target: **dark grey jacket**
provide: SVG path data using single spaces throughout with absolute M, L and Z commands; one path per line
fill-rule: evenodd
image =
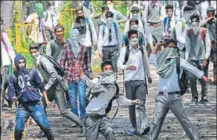
M 39 63 L 37 64 L 37 68 L 41 74 L 43 78 L 43 81 L 45 85 L 45 90 L 47 90 L 52 86 L 55 84 L 60 83 L 62 84 L 60 85 L 62 85 L 64 89 L 68 89 L 66 87 L 66 83 L 65 83 L 63 78 L 60 76 L 58 74 L 52 62 L 49 61 L 45 56 L 41 55 L 39 59 Z

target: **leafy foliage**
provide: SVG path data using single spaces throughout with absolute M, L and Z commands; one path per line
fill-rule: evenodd
M 68 38 L 69 36 L 69 31 L 73 22 L 75 17 L 75 13 L 71 10 L 68 9 L 72 9 L 72 1 L 65 1 L 63 5 L 59 20 L 59 23 L 63 25 L 65 29 L 65 38 Z M 21 23 L 22 11 L 22 2 L 24 1 L 16 1 L 15 4 L 13 14 L 13 25 L 10 32 L 12 45 L 15 47 L 16 40 L 15 24 Z M 124 1 L 114 1 L 114 8 L 121 12 L 124 15 L 126 15 L 127 11 L 126 5 Z M 30 41 L 28 38 L 26 34 L 26 29 L 22 29 L 18 32 L 21 32 L 21 43 L 24 48 L 28 48 L 29 43 L 30 45 Z M 91 1 L 93 5 L 95 10 L 95 14 L 97 15 L 102 12 L 101 11 L 102 6 L 106 4 L 102 1 Z M 27 60 L 27 67 L 31 67 L 33 66 L 32 62 L 32 58 L 30 54 L 27 52 L 23 53 L 21 53 L 25 56 Z M 93 65 L 93 67 L 94 71 L 98 71 L 98 69 L 100 69 L 97 65 Z M 25 5 L 27 11 L 27 6 L 28 8 L 30 4 L 28 1 L 25 1 L 24 5 Z M 122 23 L 120 24 L 121 30 L 123 33 L 124 24 L 125 23 Z M 47 2 L 43 3 L 46 4 L 46 3 Z

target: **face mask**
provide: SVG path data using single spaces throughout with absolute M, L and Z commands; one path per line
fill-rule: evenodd
M 33 56 L 35 60 L 38 60 L 40 55 L 39 52 Z
M 192 28 L 195 35 L 199 32 L 199 27 L 197 22 L 193 22 L 192 24 Z
M 138 38 L 134 38 L 130 40 L 130 44 L 131 46 L 135 46 L 138 45 Z
M 79 31 L 78 29 L 73 29 L 70 33 L 70 37 L 71 35 L 70 40 L 77 41 L 78 41 Z
M 138 29 L 138 25 L 132 25 L 131 28 L 133 30 L 137 30 Z
M 138 14 L 132 14 L 132 18 L 138 19 L 139 17 L 140 19 L 140 15 Z
M 197 22 L 193 22 L 192 24 L 192 28 L 194 28 L 198 27 L 198 23 Z
M 107 25 L 110 29 L 111 28 L 113 23 L 113 19 L 107 19 Z
M 113 73 L 113 71 L 111 70 L 107 70 L 106 73 Z

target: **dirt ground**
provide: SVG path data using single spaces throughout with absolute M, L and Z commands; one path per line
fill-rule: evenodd
M 188 93 L 183 96 L 183 102 L 187 113 L 191 121 L 197 129 L 199 136 L 201 140 L 216 140 L 216 86 L 210 85 L 208 88 L 208 94 L 210 106 L 204 106 L 198 105 L 194 107 L 190 107 L 189 104 L 191 100 L 191 95 L 192 94 Z M 61 116 L 56 108 L 47 110 L 48 118 L 50 124 L 55 136 L 55 140 L 84 140 L 85 138 L 79 137 L 80 128 L 72 128 L 73 123 L 69 120 Z M 166 117 L 164 122 L 159 136 L 159 140 L 189 140 L 181 126 L 173 114 L 169 112 Z M 128 116 L 128 107 L 119 108 L 119 111 L 116 117 L 112 123 L 117 140 L 143 140 L 147 139 L 147 135 L 141 137 L 137 136 L 129 137 L 131 136 L 126 136 L 125 131 L 130 128 L 130 122 Z M 146 106 L 149 123 L 153 120 L 153 114 L 155 103 L 155 96 L 157 93 L 157 88 L 158 76 L 154 67 L 150 65 L 151 69 L 151 74 L 153 79 L 153 83 L 149 85 L 149 93 L 147 99 Z M 2 136 L 2 140 L 13 140 L 14 124 L 15 114 L 15 110 L 7 111 L 2 114 L 3 124 Z M 27 127 L 25 132 L 24 139 L 27 140 L 44 140 L 47 138 L 40 138 L 40 130 L 38 126 L 34 124 Z M 93 61 L 94 67 L 98 67 L 99 62 L 98 57 L 94 56 Z M 123 84 L 123 79 L 122 75 L 119 75 L 118 82 L 122 90 Z M 111 117 L 112 117 L 117 107 L 115 102 L 113 108 L 109 115 Z M 212 77 L 212 64 L 210 64 L 209 76 Z M 100 134 L 99 140 L 104 139 Z M 200 88 L 199 84 L 198 86 L 199 90 Z

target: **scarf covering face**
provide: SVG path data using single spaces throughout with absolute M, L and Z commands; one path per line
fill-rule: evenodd
M 192 24 L 192 28 L 195 35 L 197 35 L 200 29 L 198 23 L 194 22 Z
M 99 80 L 96 84 L 91 90 L 91 93 L 96 93 L 105 92 L 106 90 L 106 88 L 102 85 L 106 85 L 113 84 L 116 82 L 116 74 L 114 72 L 110 71 L 105 71 L 107 72 L 103 72 L 99 78 Z
M 74 29 L 70 30 L 70 36 L 69 40 L 68 40 L 72 50 L 73 50 L 75 56 L 77 59 L 78 54 L 80 50 L 79 41 L 78 43 L 79 34 L 79 30 L 77 29 Z
M 41 3 L 36 3 L 34 6 L 34 11 L 37 13 L 39 22 L 38 24 L 39 32 L 42 32 L 43 28 L 43 24 L 41 19 L 45 17 L 43 11 L 44 11 L 43 4 Z
M 176 48 L 170 48 L 168 47 L 164 49 L 159 55 L 157 59 L 157 72 L 161 78 L 167 78 L 173 71 L 176 65 L 176 61 L 178 57 L 178 53 Z
M 36 3 L 34 6 L 34 10 L 38 15 L 40 18 L 44 18 L 44 12 L 43 14 L 44 8 L 42 3 Z

